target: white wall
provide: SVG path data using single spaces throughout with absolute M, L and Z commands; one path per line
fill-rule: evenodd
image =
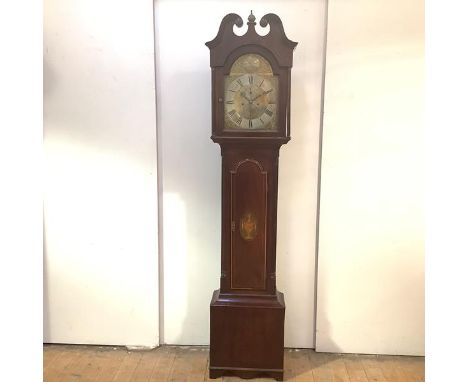
M 286 293 L 286 323 L 285 346 L 314 347 L 314 317 L 315 235 L 317 172 L 325 1 L 171 1 L 156 1 L 156 24 L 159 144 L 162 170 L 164 291 L 164 342 L 175 344 L 207 344 L 209 340 L 209 304 L 213 290 L 219 288 L 220 260 L 221 156 L 219 146 L 211 141 L 211 80 L 208 48 L 203 44 L 215 37 L 222 17 L 229 12 L 239 13 L 245 20 L 252 8 L 258 22 L 265 13 L 274 12 L 281 16 L 288 38 L 300 42 L 294 53 L 294 66 L 292 72 L 292 140 L 280 150 L 277 263 L 278 289 Z
M 318 351 L 370 353 L 405 354 L 424 355 L 424 270 L 422 165 L 423 151 L 422 126 L 424 59 L 424 1 L 330 0 L 328 14 L 327 62 L 326 69 L 321 186 L 316 347 Z
M 44 141 L 45 163 L 44 224 L 45 237 L 44 284 L 44 341 L 62 343 L 115 344 L 150 346 L 158 345 L 158 254 L 156 145 L 153 12 L 152 1 L 113 0 L 97 1 L 45 0 L 44 5 Z

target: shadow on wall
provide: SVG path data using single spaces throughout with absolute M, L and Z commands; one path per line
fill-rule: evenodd
M 286 345 L 293 344 L 298 344 L 302 347 L 312 348 L 314 343 L 315 299 L 314 295 L 317 195 L 317 188 L 320 124 L 320 100 L 315 93 L 307 89 L 301 78 L 302 72 L 296 73 L 293 69 L 291 109 L 291 141 L 281 148 L 279 162 L 278 196 L 277 261 L 278 289 L 284 292 L 287 307 L 286 312 L 285 329 Z M 299 44 L 297 49 L 299 54 L 304 47 Z M 298 325 L 304 329 L 298 330 Z
M 48 61 L 44 59 L 43 62 L 43 96 L 44 102 L 46 99 L 51 93 L 52 90 L 54 86 L 54 82 L 55 80 L 52 69 Z
M 219 146 L 211 141 L 210 71 L 208 69 L 197 72 L 179 72 L 160 85 L 164 90 L 164 99 L 158 98 L 158 143 L 160 150 L 159 158 L 161 189 L 163 253 L 164 281 L 164 342 L 170 344 L 206 345 L 209 337 L 209 306 L 213 290 L 219 287 L 221 236 L 221 159 Z
M 164 100 L 158 99 L 158 142 L 160 149 L 161 186 L 162 224 L 164 276 L 164 344 L 206 344 L 209 337 L 209 305 L 213 290 L 219 288 L 221 245 L 221 158 L 219 146 L 211 141 L 210 72 L 206 70 L 198 72 L 179 72 L 159 85 L 164 87 Z M 303 275 L 314 274 L 314 242 L 308 242 L 303 247 L 307 253 L 297 253 L 297 243 L 305 240 L 302 236 L 303 232 L 292 230 L 290 221 L 294 221 L 296 226 L 303 226 L 303 217 L 297 214 L 297 200 L 303 200 L 304 195 L 310 195 L 309 204 L 315 208 L 316 200 L 308 182 L 304 185 L 303 174 L 317 169 L 311 169 L 310 151 L 301 139 L 308 127 L 308 113 L 304 112 L 293 117 L 292 127 L 293 140 L 280 151 L 289 150 L 280 160 L 280 173 L 281 194 L 286 195 L 278 201 L 282 219 L 278 221 L 278 233 L 282 238 L 277 255 L 277 267 L 284 285 L 278 285 L 278 289 L 285 292 L 286 301 L 305 287 L 302 283 L 297 283 L 297 275 L 289 263 L 298 259 L 293 256 L 309 256 L 310 272 Z M 296 331 L 297 321 L 290 317 L 300 316 L 311 324 L 307 337 L 311 337 L 310 348 L 313 342 L 314 298 L 314 279 L 305 286 L 310 288 L 308 304 L 294 302 L 295 310 L 286 309 L 286 335 L 303 334 Z M 303 85 L 296 83 L 296 98 L 305 99 L 306 95 Z M 181 98 L 195 100 L 184 104 L 184 111 L 180 112 Z M 310 216 L 310 220 L 315 221 L 315 214 Z M 177 110 L 171 110 L 174 104 Z M 318 152 L 318 147 L 312 149 Z
M 46 255 L 47 251 L 46 246 L 46 231 L 44 215 L 44 210 L 43 213 L 43 341 L 51 337 L 50 329 L 51 330 L 49 319 L 50 308 L 49 301 L 48 285 L 47 272 L 47 264 Z

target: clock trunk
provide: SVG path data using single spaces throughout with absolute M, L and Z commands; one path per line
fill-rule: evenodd
M 220 144 L 222 159 L 222 209 L 221 266 L 220 289 L 214 291 L 210 307 L 210 378 L 226 375 L 235 375 L 244 378 L 267 376 L 279 380 L 283 379 L 284 329 L 285 307 L 283 294 L 276 289 L 276 255 L 278 176 L 278 162 L 280 146 L 289 141 L 290 70 L 292 66 L 292 51 L 297 44 L 286 37 L 279 17 L 271 13 L 262 17 L 260 26 L 270 25 L 270 32 L 262 37 L 255 32 L 255 17 L 251 14 L 248 19 L 248 30 L 244 36 L 236 36 L 232 30 L 234 24 L 241 27 L 242 21 L 236 13 L 225 16 L 215 39 L 205 44 L 210 48 L 210 62 L 212 70 L 212 140 Z

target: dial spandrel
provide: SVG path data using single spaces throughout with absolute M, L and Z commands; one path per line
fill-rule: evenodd
M 232 66 L 229 76 L 225 76 L 225 94 L 224 99 L 225 121 L 225 130 L 266 131 L 273 131 L 277 130 L 278 79 L 274 74 L 268 61 L 258 54 L 247 54 L 238 58 Z

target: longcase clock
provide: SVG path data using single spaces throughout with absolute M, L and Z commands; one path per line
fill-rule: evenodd
M 251 12 L 247 22 L 248 28 L 244 35 L 238 36 L 233 31 L 234 25 L 241 27 L 243 22 L 239 15 L 231 13 L 223 17 L 217 36 L 206 44 L 210 50 L 210 64 L 212 71 L 212 140 L 220 145 L 222 157 L 222 236 L 220 289 L 214 291 L 210 307 L 210 377 L 215 378 L 224 375 L 236 375 L 245 379 L 263 375 L 283 380 L 284 322 L 285 306 L 283 294 L 276 289 L 276 240 L 279 148 L 290 140 L 290 94 L 293 51 L 297 44 L 286 37 L 280 18 L 271 12 L 260 19 L 260 27 L 270 26 L 270 30 L 265 36 L 257 35 L 255 17 Z

